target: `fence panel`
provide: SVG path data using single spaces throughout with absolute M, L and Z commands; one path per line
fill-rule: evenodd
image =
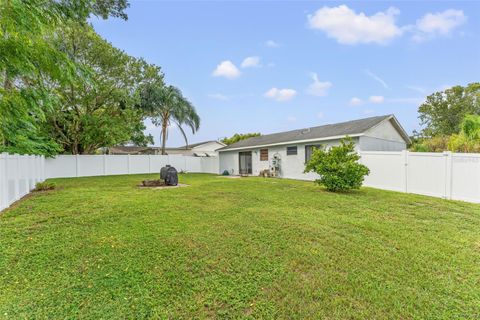
M 361 152 L 361 162 L 370 168 L 370 174 L 365 178 L 364 185 L 386 190 L 399 191 L 405 191 L 405 180 L 406 176 L 405 171 L 405 156 L 403 152 Z
M 45 159 L 45 176 L 48 178 L 76 177 L 77 177 L 77 164 L 76 157 L 71 155 L 59 155 L 54 158 Z
M 407 192 L 432 196 L 439 197 L 446 197 L 447 171 L 447 158 L 448 154 L 440 153 L 414 153 L 408 152 L 407 173 Z
M 104 160 L 103 155 L 82 155 L 77 157 L 77 176 L 81 177 L 86 176 L 99 176 L 104 175 Z
M 202 159 L 199 157 L 185 157 L 186 163 L 186 171 L 191 172 L 195 172 L 199 173 L 204 172 L 202 166 Z
M 167 155 L 151 155 L 150 158 L 150 173 L 159 173 L 161 168 L 169 164 L 169 156 Z
M 480 154 L 467 154 L 455 153 L 452 155 L 451 170 L 451 198 L 471 202 L 480 202 Z
M 466 154 L 446 152 L 440 153 L 422 153 L 403 151 L 405 152 L 361 152 L 361 162 L 371 169 L 370 175 L 366 177 L 364 185 L 376 188 L 420 194 L 450 199 L 480 203 L 480 154 Z
M 36 183 L 44 180 L 43 156 L 23 155 L 2 153 L 0 156 L 0 210 L 5 209 L 35 188 Z
M 166 165 L 170 165 L 174 167 L 179 171 L 194 172 L 201 172 L 218 174 L 218 157 L 200 157 L 177 155 L 61 155 L 54 158 L 45 160 L 45 172 L 47 178 L 74 177 L 109 175 L 135 174 L 150 173 L 159 173 L 161 168 Z
M 128 162 L 127 155 L 107 155 L 109 156 L 104 156 L 105 166 L 105 175 L 119 175 L 128 173 Z
M 137 155 L 133 156 L 129 156 L 130 169 L 129 172 L 131 174 L 136 174 L 149 173 L 150 171 L 150 160 L 148 155 Z
M 4 209 L 34 188 L 35 184 L 48 178 L 92 176 L 143 173 L 158 173 L 162 167 L 168 164 L 173 166 L 179 171 L 214 173 L 219 174 L 219 157 L 197 157 L 178 155 L 62 155 L 52 159 L 46 159 L 42 156 L 14 155 L 3 153 L 0 157 L 0 210 Z M 480 203 L 480 154 L 440 153 L 415 153 L 405 151 L 401 152 L 361 152 L 361 162 L 370 168 L 370 175 L 365 178 L 364 185 L 382 189 L 422 194 L 438 197 Z

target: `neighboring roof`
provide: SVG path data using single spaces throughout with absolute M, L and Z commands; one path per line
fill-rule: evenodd
M 114 147 L 109 147 L 109 152 L 114 153 L 123 153 L 128 154 L 128 153 L 132 154 L 137 153 L 144 152 L 150 149 L 149 147 L 128 146 L 112 146 Z
M 123 154 L 153 154 L 160 151 L 162 147 L 148 147 L 128 146 L 114 146 L 108 148 L 110 154 L 118 154 L 116 155 Z M 186 149 L 174 148 L 170 148 L 166 147 L 165 150 L 168 154 L 168 152 L 183 153 L 186 151 L 190 151 L 190 149 L 184 150 Z
M 205 141 L 192 144 L 188 144 L 188 146 L 183 145 L 185 146 L 177 147 L 180 149 L 185 149 L 186 147 L 190 148 L 194 148 L 198 146 L 210 143 L 217 143 L 225 146 L 225 144 L 219 141 L 215 140 L 211 140 L 209 141 Z
M 286 144 L 295 142 L 321 140 L 337 139 L 347 136 L 359 136 L 368 130 L 386 120 L 393 120 L 392 122 L 407 143 L 410 141 L 408 135 L 403 129 L 393 115 L 384 115 L 345 122 L 333 124 L 329 124 L 315 127 L 264 135 L 243 140 L 222 148 L 216 151 L 223 151 L 248 148 L 260 146 L 266 146 L 280 144 Z

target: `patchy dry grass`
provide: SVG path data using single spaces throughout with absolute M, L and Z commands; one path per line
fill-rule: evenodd
M 480 318 L 480 206 L 471 204 L 370 189 L 344 194 L 329 193 L 308 182 L 257 178 L 231 179 L 199 174 L 185 174 L 179 180 L 191 187 L 165 190 L 138 189 L 137 184 L 152 175 L 120 176 L 54 180 L 59 188 L 52 191 L 34 194 L 0 215 L 0 318 L 176 318 L 254 318 L 407 319 L 420 318 L 441 319 Z

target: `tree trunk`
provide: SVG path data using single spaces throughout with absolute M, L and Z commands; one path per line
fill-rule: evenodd
M 162 124 L 162 128 L 161 137 L 162 139 L 161 144 L 162 142 L 161 149 L 161 154 L 164 155 L 166 154 L 165 150 L 166 144 L 166 139 L 167 127 L 168 121 L 167 119 L 163 119 Z

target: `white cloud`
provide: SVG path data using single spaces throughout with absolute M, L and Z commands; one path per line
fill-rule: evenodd
M 239 77 L 241 73 L 237 67 L 229 60 L 224 60 L 226 61 L 223 61 L 218 65 L 217 66 L 213 72 L 212 75 L 218 77 L 224 77 L 228 79 L 233 79 Z
M 260 57 L 256 56 L 248 56 L 250 57 L 246 57 L 241 64 L 242 69 L 243 68 L 254 67 L 260 67 Z
M 279 44 L 273 40 L 269 40 L 265 42 L 265 46 L 273 48 L 275 48 L 279 47 Z
M 318 10 L 312 15 L 308 15 L 308 24 L 310 28 L 320 30 L 326 33 L 328 37 L 336 39 L 339 43 L 352 45 L 360 43 L 372 43 L 383 44 L 387 43 L 394 38 L 402 35 L 402 29 L 396 25 L 395 18 L 399 14 L 399 10 L 392 7 L 384 12 L 378 12 L 368 17 L 364 12 L 357 13 L 344 4 L 337 7 L 324 7 Z
M 412 37 L 414 41 L 420 42 L 433 37 L 442 35 L 446 35 L 450 34 L 452 30 L 466 22 L 467 18 L 464 14 L 462 10 L 449 9 L 442 12 L 432 13 L 428 13 L 416 21 L 415 30 L 416 34 Z
M 225 101 L 228 100 L 228 97 L 225 95 L 219 93 L 215 93 L 213 94 L 208 94 L 208 97 L 212 99 Z
M 293 116 L 289 116 L 288 118 L 287 116 L 287 121 L 291 123 L 296 122 L 297 120 L 297 118 Z
M 371 109 L 367 109 L 363 110 L 363 113 L 366 114 L 371 114 L 375 112 L 375 110 Z
M 318 112 L 317 114 L 317 118 L 322 119 L 324 118 L 324 114 L 322 112 Z
M 313 82 L 309 86 L 306 91 L 308 94 L 316 96 L 325 96 L 328 94 L 328 90 L 332 87 L 332 83 L 328 81 L 323 82 L 319 81 L 318 76 L 316 73 L 312 73 L 311 75 Z
M 369 70 L 368 69 L 364 72 L 370 77 L 382 85 L 384 88 L 389 89 L 389 87 L 385 81 L 381 78 Z
M 377 96 L 373 95 L 375 96 L 370 96 L 369 99 L 370 102 L 376 104 L 380 104 L 384 102 L 385 100 L 386 99 L 382 96 Z
M 265 97 L 271 98 L 281 102 L 289 100 L 293 98 L 297 93 L 295 90 L 291 89 L 280 89 L 273 87 L 264 94 Z
M 352 106 L 359 106 L 363 104 L 363 100 L 357 97 L 352 97 L 349 102 L 349 105 Z

